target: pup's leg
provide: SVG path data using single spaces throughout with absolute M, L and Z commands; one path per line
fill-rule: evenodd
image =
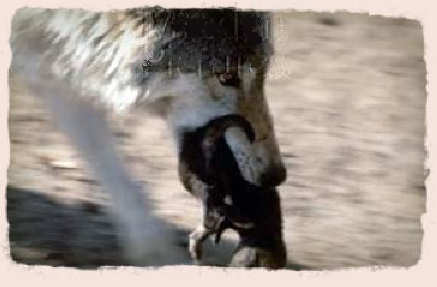
M 189 252 L 191 257 L 196 264 L 201 264 L 202 255 L 202 244 L 210 235 L 214 233 L 214 230 L 207 227 L 208 226 L 207 222 L 208 220 L 207 215 L 208 217 L 208 206 L 206 200 L 207 195 L 205 193 L 204 198 L 202 205 L 202 213 L 201 222 L 194 231 L 190 233 L 189 238 Z
M 201 264 L 202 255 L 202 245 L 205 240 L 212 234 L 215 232 L 204 227 L 203 223 L 201 223 L 194 231 L 190 233 L 189 240 L 189 250 L 191 258 L 193 259 L 196 264 Z

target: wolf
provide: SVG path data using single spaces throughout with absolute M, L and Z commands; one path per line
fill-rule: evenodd
M 148 188 L 136 185 L 126 170 L 117 152 L 111 132 L 105 120 L 107 112 L 123 113 L 135 108 L 160 117 L 165 120 L 179 150 L 183 134 L 204 125 L 212 119 L 229 114 L 238 114 L 248 120 L 257 135 L 252 143 L 241 129 L 233 127 L 226 130 L 225 137 L 245 180 L 259 186 L 275 187 L 285 180 L 286 173 L 274 131 L 273 121 L 264 92 L 264 80 L 273 51 L 270 13 L 258 11 L 245 12 L 232 9 L 164 9 L 156 6 L 104 12 L 94 12 L 78 9 L 21 8 L 13 15 L 10 42 L 12 53 L 12 60 L 9 72 L 21 81 L 28 91 L 44 103 L 59 129 L 65 133 L 83 157 L 96 178 L 112 199 L 114 219 L 120 230 L 119 235 L 127 260 L 135 265 L 177 264 L 185 255 L 174 246 L 175 235 L 161 220 L 154 216 L 147 195 Z

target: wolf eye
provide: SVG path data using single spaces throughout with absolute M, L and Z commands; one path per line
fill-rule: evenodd
M 239 78 L 238 73 L 234 72 L 226 72 L 222 73 L 217 73 L 216 75 L 220 83 L 224 86 L 229 86 L 238 87 L 240 83 L 240 79 Z

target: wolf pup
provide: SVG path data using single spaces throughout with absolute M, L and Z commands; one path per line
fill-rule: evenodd
M 190 235 L 190 253 L 193 259 L 198 262 L 202 255 L 202 243 L 211 235 L 216 234 L 215 242 L 219 243 L 222 232 L 228 228 L 236 230 L 241 238 L 231 262 L 231 266 L 282 268 L 286 263 L 286 255 L 285 246 L 282 239 L 282 230 L 280 204 L 279 196 L 274 188 L 265 188 L 257 186 L 244 179 L 235 158 L 226 141 L 225 136 L 226 130 L 231 127 L 240 128 L 246 135 L 249 141 L 254 142 L 255 134 L 249 122 L 239 115 L 226 115 L 212 120 L 205 126 L 184 134 L 180 154 L 179 172 L 181 180 L 188 191 L 196 197 L 202 199 L 203 209 L 202 223 Z

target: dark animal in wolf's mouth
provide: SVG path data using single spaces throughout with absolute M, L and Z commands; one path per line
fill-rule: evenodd
M 225 139 L 225 133 L 228 128 L 233 127 L 241 128 L 251 143 L 255 138 L 255 134 L 249 122 L 239 115 L 227 115 L 212 120 L 205 126 L 184 134 L 180 151 L 180 163 L 179 168 L 181 180 L 188 191 L 202 200 L 203 208 L 202 224 L 190 234 L 190 253 L 193 259 L 199 262 L 202 255 L 202 242 L 214 233 L 218 244 L 221 234 L 226 228 L 236 229 L 240 237 L 240 242 L 231 264 L 238 266 L 261 266 L 271 268 L 279 268 L 284 266 L 286 262 L 285 246 L 282 239 L 282 229 L 279 196 L 274 188 L 264 188 L 253 184 L 245 180 L 240 171 L 237 163 Z

